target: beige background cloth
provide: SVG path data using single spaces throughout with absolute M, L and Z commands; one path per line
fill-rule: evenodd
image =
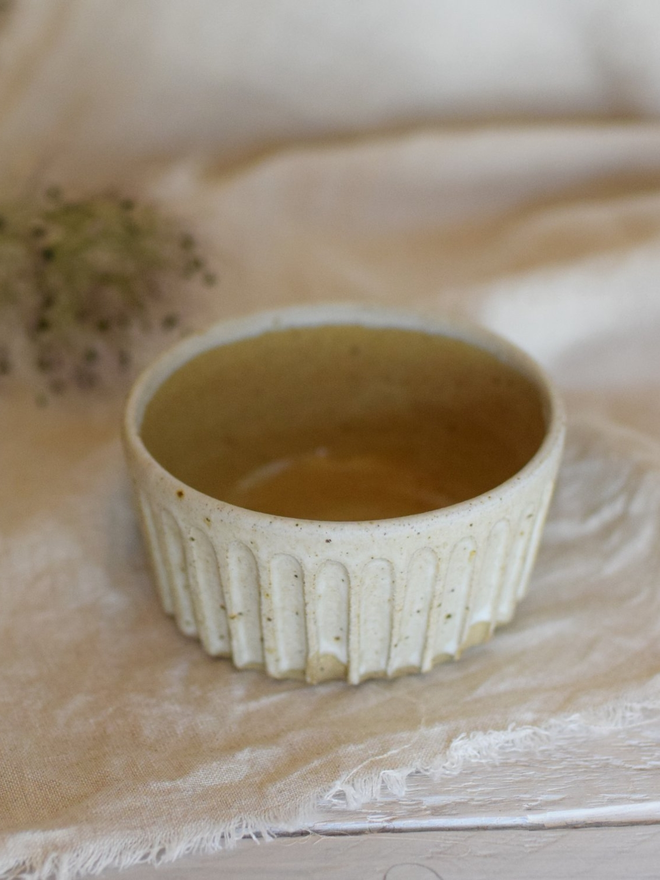
M 548 368 L 565 392 L 571 419 L 566 457 L 531 589 L 515 620 L 490 643 L 425 676 L 348 686 L 275 682 L 204 656 L 197 644 L 182 637 L 158 607 L 136 525 L 118 438 L 121 395 L 67 399 L 37 410 L 30 391 L 8 384 L 0 397 L 0 874 L 67 875 L 216 848 L 245 833 L 300 827 L 321 795 L 342 791 L 354 805 L 419 769 L 439 776 L 515 747 L 523 755 L 562 742 L 557 761 L 570 761 L 572 746 L 613 727 L 631 731 L 660 707 L 660 130 L 653 118 L 659 108 L 660 13 L 654 3 L 551 3 L 311 2 L 95 0 L 20 1 L 0 19 L 0 182 L 8 193 L 52 179 L 79 189 L 111 184 L 137 189 L 192 223 L 216 262 L 221 284 L 188 304 L 191 326 L 265 306 L 336 299 L 394 304 L 475 319 L 520 343 Z

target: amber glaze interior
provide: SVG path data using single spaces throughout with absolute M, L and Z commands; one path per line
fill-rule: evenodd
M 182 366 L 161 385 L 146 408 L 140 434 L 147 449 L 164 468 L 186 484 L 210 496 L 248 509 L 289 517 L 330 521 L 384 519 L 432 510 L 488 492 L 519 471 L 540 447 L 546 428 L 541 393 L 533 381 L 492 354 L 457 339 L 412 330 L 341 325 L 326 325 L 272 331 L 207 351 Z

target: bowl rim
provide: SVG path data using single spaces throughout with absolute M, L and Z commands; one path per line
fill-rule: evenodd
M 156 468 L 159 477 L 172 491 L 172 496 L 183 500 L 182 491 L 229 519 L 253 520 L 255 526 L 274 523 L 299 535 L 301 531 L 318 534 L 320 526 L 337 534 L 344 532 L 371 531 L 376 527 L 393 531 L 408 530 L 427 521 L 436 524 L 439 519 L 460 518 L 501 502 L 535 474 L 563 445 L 566 426 L 565 408 L 555 384 L 545 371 L 529 354 L 507 339 L 475 323 L 451 317 L 436 316 L 420 311 L 343 302 L 260 310 L 238 317 L 220 321 L 201 331 L 190 334 L 170 347 L 147 366 L 134 381 L 127 398 L 122 425 L 122 438 L 127 451 L 144 467 Z M 530 378 L 540 393 L 546 425 L 544 438 L 533 456 L 511 477 L 483 493 L 452 505 L 419 513 L 385 519 L 336 521 L 287 517 L 244 508 L 203 493 L 175 477 L 148 451 L 139 433 L 147 405 L 161 385 L 178 369 L 195 357 L 213 348 L 275 331 L 293 328 L 341 324 L 409 330 L 454 338 L 485 350 Z

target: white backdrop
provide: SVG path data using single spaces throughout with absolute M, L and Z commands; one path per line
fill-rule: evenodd
M 0 46 L 0 144 L 4 177 L 42 165 L 79 176 L 82 161 L 92 177 L 126 175 L 135 165 L 195 153 L 225 164 L 279 145 L 438 123 L 468 125 L 490 121 L 655 117 L 660 107 L 660 18 L 655 0 L 468 0 L 459 4 L 444 0 L 176 0 L 9 0 Z

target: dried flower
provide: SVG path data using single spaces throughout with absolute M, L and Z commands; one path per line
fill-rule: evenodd
M 132 361 L 131 352 L 143 332 L 171 331 L 180 324 L 180 315 L 172 309 L 173 288 L 181 286 L 181 279 L 213 284 L 216 278 L 198 252 L 194 238 L 152 207 L 111 192 L 80 199 L 67 199 L 58 187 L 50 185 L 39 199 L 0 206 L 0 379 L 15 372 L 32 371 L 40 388 L 40 400 L 46 391 L 57 395 L 72 387 L 87 389 L 106 384 L 127 369 Z M 17 358 L 17 339 L 29 341 L 30 365 Z

